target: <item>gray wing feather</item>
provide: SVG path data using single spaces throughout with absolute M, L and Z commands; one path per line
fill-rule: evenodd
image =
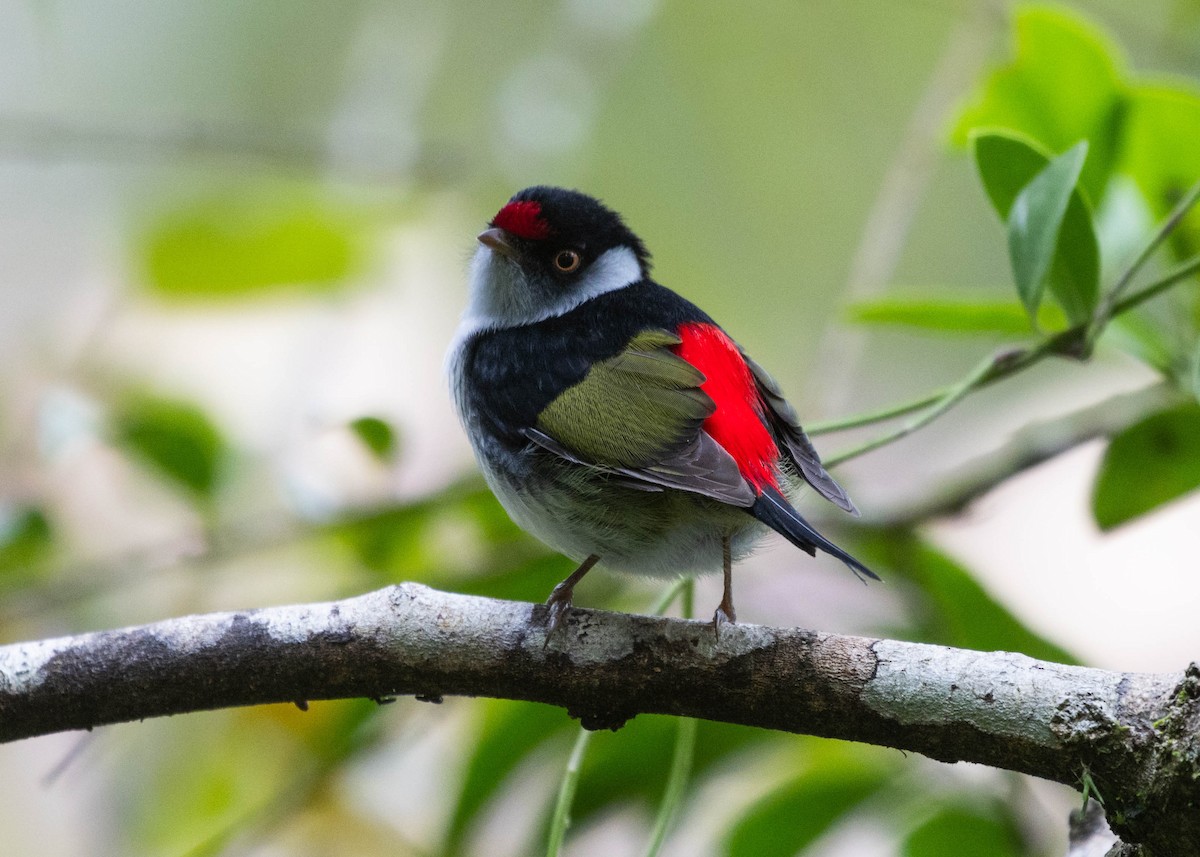
M 568 461 L 617 475 L 630 487 L 640 490 L 660 490 L 668 488 L 694 493 L 747 509 L 754 504 L 757 495 L 741 474 L 734 459 L 707 433 L 700 431 L 695 439 L 675 455 L 653 465 L 638 469 L 605 467 L 583 460 L 545 433 L 535 428 L 527 428 L 522 432 L 534 444 Z
M 779 385 L 769 373 L 743 352 L 743 356 L 754 377 L 761 395 L 768 408 L 771 423 L 777 437 L 783 441 L 787 451 L 805 480 L 824 497 L 849 513 L 858 516 L 859 512 L 844 490 L 824 468 L 816 450 L 801 426 L 796 412 L 786 400 Z

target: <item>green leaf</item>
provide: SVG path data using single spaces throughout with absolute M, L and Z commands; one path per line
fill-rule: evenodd
M 1082 193 L 1077 188 L 1070 192 L 1066 208 L 1059 218 L 1047 280 L 1052 293 L 1072 323 L 1081 323 L 1089 318 L 1098 296 L 1100 252 L 1091 210 Z M 982 183 L 993 206 L 1002 220 L 1010 225 L 1010 250 L 1012 254 L 1013 212 L 1019 197 L 1050 164 L 1050 157 L 1034 142 L 1017 134 L 993 130 L 982 130 L 972 134 L 973 152 Z M 1041 298 L 1040 283 L 1035 295 L 1022 291 L 1022 298 L 1027 307 L 1031 304 L 1026 296 Z M 1034 259 L 1024 257 L 1026 248 L 1022 245 L 1022 264 L 1027 265 Z M 1014 252 L 1014 273 L 1021 281 Z M 1068 159 L 1059 170 L 1071 167 Z
M 377 575 L 383 583 L 406 579 L 422 580 L 421 569 L 429 562 L 424 542 L 435 510 L 430 504 L 418 502 L 380 509 L 334 522 L 327 527 L 327 532 L 334 542 L 347 548 L 356 562 Z
M 158 472 L 202 498 L 209 499 L 217 487 L 219 472 L 227 447 L 218 429 L 199 408 L 189 403 L 146 395 L 135 395 L 122 402 L 112 420 L 116 442 Z
M 371 416 L 364 416 L 354 420 L 349 424 L 349 428 L 372 453 L 380 461 L 386 463 L 393 458 L 397 446 L 395 432 L 389 424 L 380 418 Z
M 461 852 L 464 841 L 489 801 L 504 790 L 508 777 L 522 762 L 543 747 L 569 747 L 560 737 L 577 731 L 578 726 L 559 709 L 552 706 L 503 700 L 482 700 L 479 705 L 482 718 L 478 734 L 470 743 L 471 752 L 447 829 L 443 854 L 456 854 Z
M 457 853 L 489 802 L 507 788 L 507 778 L 528 758 L 548 746 L 561 747 L 564 763 L 569 743 L 564 738 L 578 730 L 578 724 L 554 706 L 491 700 L 481 703 L 483 717 L 451 819 L 444 853 Z M 582 824 L 603 811 L 634 799 L 650 805 L 660 797 L 670 759 L 676 724 L 675 718 L 644 715 L 630 721 L 620 731 L 595 733 L 586 758 L 572 813 L 573 823 Z M 749 743 L 776 740 L 777 736 L 727 724 L 700 722 L 693 772 L 697 778 Z
M 1126 429 L 1112 439 L 1102 460 L 1093 493 L 1092 504 L 1094 517 L 1102 530 L 1110 530 L 1200 487 L 1200 403 L 1187 403 L 1155 414 Z
M 578 563 L 559 554 L 553 553 L 522 533 L 516 546 L 527 548 L 510 551 L 507 561 L 485 568 L 478 568 L 470 578 L 455 583 L 460 593 L 504 600 L 513 600 L 541 603 L 545 601 L 553 587 L 577 568 Z M 593 606 L 605 606 L 618 587 L 615 581 L 601 579 L 591 583 L 588 599 Z
M 1035 316 L 1041 301 L 1050 267 L 1054 258 L 1068 204 L 1075 189 L 1087 151 L 1087 142 L 1081 142 L 1053 160 L 1020 191 L 1010 210 L 1008 220 L 1008 242 L 1010 258 L 1019 295 L 1031 316 Z
M 1112 319 L 1105 329 L 1103 337 L 1105 344 L 1110 344 L 1136 357 L 1148 365 L 1169 376 L 1176 363 L 1176 347 L 1170 332 L 1159 320 L 1137 312 L 1127 312 Z
M 626 723 L 618 732 L 599 732 L 594 735 L 585 760 L 572 816 L 581 823 L 632 799 L 641 801 L 648 808 L 657 806 L 667 779 L 677 730 L 676 718 L 656 715 L 641 715 Z M 701 720 L 698 725 L 692 768 L 693 782 L 703 781 L 705 774 L 735 753 L 750 746 L 771 746 L 779 738 L 744 727 Z
M 133 841 L 121 851 L 146 854 L 182 854 L 215 839 L 227 838 L 230 831 L 269 806 L 272 799 L 303 766 L 295 737 L 278 727 L 264 708 L 212 712 L 188 718 L 186 727 L 173 721 L 142 730 L 131 757 L 124 762 L 138 772 L 144 787 L 114 794 L 115 807 Z
M 1196 140 L 1200 138 L 1200 85 L 1190 81 L 1179 80 L 1170 82 L 1148 82 L 1139 84 L 1132 89 L 1129 123 L 1125 155 L 1122 165 L 1146 192 L 1156 214 L 1165 214 L 1175 202 L 1164 191 L 1173 187 L 1177 194 L 1200 178 L 1200 163 L 1196 156 Z
M 1038 142 L 1042 148 L 1059 152 L 1083 138 L 1089 141 L 1092 152 L 1081 181 L 1094 201 L 1101 198 L 1121 143 L 1126 112 L 1125 64 L 1114 44 L 1082 17 L 1069 11 L 1033 6 L 1021 9 L 1015 16 L 1015 44 L 1013 60 L 991 72 L 959 117 L 951 135 L 957 145 L 967 145 L 972 132 L 982 127 L 1008 128 Z
M 1046 150 L 1033 140 L 1021 134 L 999 129 L 982 129 L 972 132 L 970 139 L 973 157 L 985 190 L 993 207 L 1002 221 L 1007 221 L 1012 206 L 1021 190 L 1048 164 L 1049 160 Z
M 1113 282 L 1143 250 L 1155 230 L 1157 218 L 1152 214 L 1141 190 L 1129 175 L 1120 175 L 1113 178 L 1102 205 L 1094 211 L 1096 233 L 1101 253 L 1102 281 Z
M 222 857 L 230 852 L 232 844 L 240 838 L 252 838 L 278 820 L 293 816 L 297 811 L 320 802 L 331 781 L 339 777 L 353 759 L 376 748 L 386 734 L 381 723 L 403 717 L 406 712 L 401 706 L 388 710 L 388 717 L 382 717 L 383 706 L 375 700 L 356 699 L 306 702 L 302 708 L 294 703 L 257 707 L 247 712 L 251 722 L 241 727 L 243 731 L 260 731 L 259 720 L 286 736 L 288 741 L 286 765 L 291 775 L 283 778 L 262 802 L 198 830 L 201 835 L 184 850 L 172 852 L 183 857 Z M 244 765 L 251 757 L 245 754 L 239 757 Z M 253 759 L 254 763 L 263 763 L 261 756 Z
M 849 308 L 849 318 L 856 323 L 869 325 L 910 327 L 928 331 L 949 333 L 1022 335 L 1030 333 L 1030 318 L 1019 304 L 1011 301 L 992 301 L 958 297 L 909 295 L 893 295 L 877 299 L 856 303 Z M 1057 307 L 1044 303 L 1039 309 L 1038 324 L 1043 329 L 1060 329 L 1066 326 L 1065 316 Z
M 950 854 L 956 857 L 1021 857 L 1026 853 L 1016 822 L 1007 812 L 983 813 L 972 809 L 952 806 L 943 809 L 913 831 L 904 842 L 901 853 L 905 857 L 945 857 Z
M 889 781 L 892 772 L 886 767 L 870 769 L 859 766 L 844 767 L 826 764 L 820 765 L 769 794 L 752 806 L 730 831 L 724 853 L 729 857 L 791 857 L 807 848 L 842 818 Z
M 153 227 L 145 241 L 144 267 L 150 288 L 163 296 L 187 298 L 237 298 L 282 286 L 322 292 L 336 289 L 361 263 L 362 254 L 353 220 L 344 213 L 309 198 L 280 198 L 274 193 L 270 196 L 241 195 L 210 198 L 190 205 L 167 216 Z
M 1121 169 L 1132 176 L 1145 196 L 1154 216 L 1163 217 L 1172 209 L 1187 189 L 1200 179 L 1200 159 L 1197 155 L 1197 142 L 1200 138 L 1200 87 L 1191 82 L 1154 83 L 1136 85 L 1131 96 L 1130 114 Z M 1178 259 L 1200 252 L 1200 211 L 1194 209 L 1180 224 L 1171 243 Z
M 323 530 L 332 542 L 349 550 L 354 559 L 383 583 L 411 580 L 494 597 L 542 601 L 551 588 L 574 568 L 573 564 L 524 533 L 511 520 L 481 479 L 475 477 L 420 500 L 352 514 L 327 525 Z M 470 568 L 455 568 L 444 541 L 434 524 L 440 520 L 450 520 L 460 541 L 480 541 L 485 549 L 482 556 L 470 551 Z M 532 564 L 544 561 L 550 566 L 533 569 Z
M 38 576 L 42 564 L 49 554 L 54 544 L 53 533 L 49 521 L 39 508 L 27 507 L 0 507 L 0 591 L 27 583 Z

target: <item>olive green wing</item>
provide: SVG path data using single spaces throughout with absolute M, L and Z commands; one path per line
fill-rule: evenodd
M 768 418 L 772 431 L 804 479 L 820 494 L 844 510 L 857 516 L 859 512 L 844 490 L 825 469 L 816 450 L 799 423 L 798 416 L 792 406 L 787 402 L 779 385 L 769 373 L 743 352 L 742 355 L 751 371 L 768 412 Z
M 621 475 L 633 486 L 644 490 L 679 489 L 748 508 L 754 502 L 755 492 L 742 476 L 733 458 L 701 428 L 703 423 L 715 410 L 715 404 L 700 388 L 705 376 L 669 349 L 682 342 L 676 334 L 658 329 L 641 332 L 619 354 L 593 365 L 583 380 L 560 393 L 538 416 L 535 426 L 524 433 L 534 444 L 569 461 Z

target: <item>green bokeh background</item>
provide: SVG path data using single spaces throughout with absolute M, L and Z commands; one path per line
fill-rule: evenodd
M 477 479 L 440 376 L 442 353 L 452 337 L 474 235 L 515 189 L 538 182 L 583 188 L 617 207 L 654 252 L 656 276 L 707 309 L 779 378 L 807 422 L 886 405 L 951 381 L 1021 327 L 1003 233 L 962 142 L 982 81 L 1011 55 L 1015 6 L 1000 2 L 535 2 L 49 3 L 0 0 L 0 644 L 214 610 L 344 596 L 403 579 L 499 597 L 541 600 L 570 565 L 516 531 Z M 0 851 L 13 855 L 537 854 L 575 725 L 556 708 L 450 699 L 441 708 L 401 699 L 386 707 L 360 701 L 217 712 L 0 746 Z M 1051 855 L 1064 853 L 1069 789 L 873 749 L 701 723 L 694 783 L 665 855 Z M 887 572 L 888 584 L 864 590 L 833 565 L 801 566 L 782 548 L 752 560 L 738 580 L 743 618 L 1087 661 L 1088 617 L 1046 621 L 1037 591 L 1023 601 L 939 548 L 927 530 L 836 530 Z M 1039 369 L 905 442 L 840 469 L 871 524 L 902 518 L 967 462 L 1083 390 L 1125 389 L 1173 372 L 1195 339 L 1195 309 L 1185 322 L 1127 327 L 1128 355 L 1100 354 L 1094 367 Z M 1066 4 L 1111 37 L 1114 75 L 1175 88 L 1155 105 L 1163 145 L 1132 165 L 1148 198 L 1113 235 L 1138 235 L 1170 205 L 1151 192 L 1200 162 L 1195 104 L 1176 109 L 1174 89 L 1194 93 L 1200 63 L 1200 6 L 1192 0 Z M 669 761 L 674 722 L 646 716 L 592 742 L 567 854 L 640 854 Z M 852 327 L 846 320 L 896 313 L 849 304 L 910 292 L 998 306 L 986 324 L 941 314 L 943 328 L 988 330 L 950 338 L 905 326 Z M 1196 487 L 1190 472 L 1166 466 L 1144 496 L 1097 499 L 1100 522 L 1113 527 Z M 602 576 L 581 587 L 581 602 L 645 611 L 656 587 Z M 1017 93 L 1010 122 L 1057 152 L 1075 140 L 1067 108 L 1060 127 L 1024 127 Z M 1086 107 L 1105 77 L 1093 73 L 1054 94 Z M 1126 456 L 1107 473 L 1120 484 L 1145 461 Z M 1126 444 L 1136 457 L 1157 455 L 1144 428 Z M 1149 655 L 1179 665 L 1197 653 L 1164 647 Z M 1170 248 L 1179 259 L 1196 250 L 1195 226 Z M 1187 436 L 1196 408 L 1185 405 L 1170 425 Z

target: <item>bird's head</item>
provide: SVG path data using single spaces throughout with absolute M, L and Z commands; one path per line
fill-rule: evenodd
M 472 265 L 469 317 L 477 326 L 493 328 L 515 327 L 566 313 L 593 297 L 638 282 L 647 276 L 650 256 L 639 238 L 623 224 L 621 217 L 594 198 L 575 191 L 537 185 L 518 192 L 498 212 L 478 238 L 480 245 Z

